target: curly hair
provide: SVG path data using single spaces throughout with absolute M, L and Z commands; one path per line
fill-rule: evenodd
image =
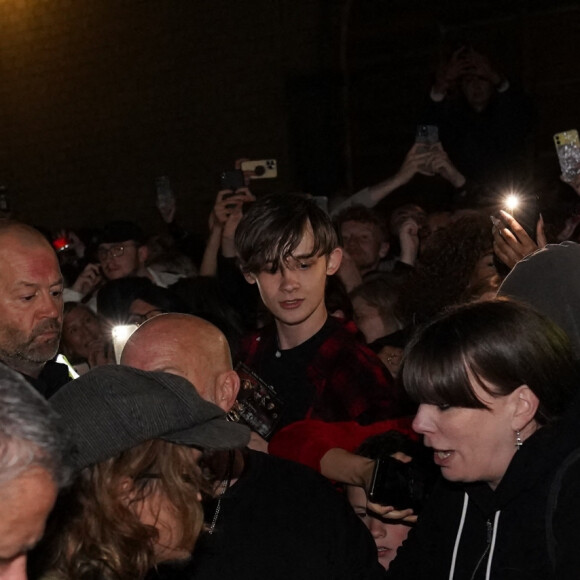
M 473 287 L 470 283 L 476 267 L 480 259 L 492 251 L 493 245 L 492 229 L 489 220 L 486 216 L 474 211 L 466 213 L 443 228 L 433 233 L 419 259 L 415 270 L 406 281 L 401 291 L 398 307 L 399 316 L 408 323 L 421 323 L 427 321 L 448 306 L 468 301 L 480 295 L 485 289 L 498 288 L 498 279 L 490 280 L 488 288 Z
M 144 524 L 138 516 L 146 501 L 156 495 L 169 502 L 177 523 L 173 530 L 177 537 L 176 548 L 191 552 L 203 527 L 203 510 L 198 496 L 200 492 L 209 493 L 209 483 L 203 479 L 192 450 L 187 447 L 156 439 L 150 440 L 115 457 L 83 469 L 70 490 L 60 499 L 55 518 L 52 522 L 52 540 L 46 547 L 48 569 L 56 571 L 59 577 L 74 580 L 84 579 L 123 580 L 127 578 L 142 579 L 157 562 L 155 545 L 159 537 L 157 526 Z M 131 481 L 132 486 L 129 493 L 122 484 Z

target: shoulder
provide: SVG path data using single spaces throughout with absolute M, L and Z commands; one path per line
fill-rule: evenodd
M 364 343 L 354 322 L 350 321 L 345 323 L 337 322 L 335 329 L 320 347 L 316 364 L 324 374 L 332 374 L 346 372 L 350 374 L 357 374 L 361 372 L 365 374 L 372 373 L 377 381 L 388 383 L 392 381 L 386 368 L 376 354 Z
M 243 484 L 251 488 L 252 493 L 258 493 L 264 502 L 269 497 L 271 502 L 284 510 L 291 505 L 294 510 L 304 512 L 314 509 L 316 513 L 327 512 L 334 512 L 345 504 L 344 497 L 336 491 L 328 480 L 312 469 L 301 464 L 267 454 L 249 450 L 247 457 L 247 472 L 244 477 L 248 480 Z
M 251 364 L 251 361 L 258 353 L 263 351 L 274 339 L 274 335 L 270 327 L 266 327 L 264 328 L 244 335 L 240 341 L 238 356 L 239 360 L 247 364 Z

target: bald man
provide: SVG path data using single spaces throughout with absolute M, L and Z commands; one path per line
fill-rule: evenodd
M 63 281 L 55 251 L 43 235 L 32 227 L 13 221 L 0 222 L 0 361 L 20 373 L 42 394 L 47 397 L 69 380 L 67 366 L 49 362 L 57 355 L 61 332 L 63 311 Z
M 279 580 L 313 579 L 320 580 L 374 579 L 383 577 L 384 571 L 378 563 L 374 541 L 345 500 L 319 475 L 306 467 L 255 451 L 245 450 L 230 456 L 222 454 L 215 463 L 222 474 L 216 485 L 216 499 L 206 506 L 207 533 L 197 545 L 194 557 L 186 570 L 180 572 L 179 578 L 199 580 L 275 578 Z M 155 317 L 141 325 L 128 341 L 122 353 L 121 363 L 145 370 L 160 370 L 182 376 L 192 382 L 202 397 L 229 411 L 235 400 L 241 382 L 233 369 L 227 341 L 218 329 L 202 319 L 188 315 L 166 314 Z M 165 570 L 169 579 L 173 570 Z

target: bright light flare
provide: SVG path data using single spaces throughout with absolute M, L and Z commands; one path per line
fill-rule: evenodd
M 515 194 L 508 194 L 504 200 L 504 204 L 506 208 L 509 212 L 512 212 L 518 208 L 520 204 L 520 197 Z
M 137 329 L 138 325 L 134 324 L 127 325 L 118 325 L 113 327 L 112 331 L 112 335 L 115 358 L 116 362 L 119 363 L 122 351 L 126 343 L 135 330 Z

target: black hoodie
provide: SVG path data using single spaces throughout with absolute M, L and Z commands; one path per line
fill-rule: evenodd
M 422 579 L 477 580 L 481 579 L 522 580 L 576 579 L 580 576 L 580 461 L 576 462 L 566 471 L 558 496 L 558 505 L 551 516 L 556 542 L 556 557 L 553 563 L 549 556 L 546 535 L 547 500 L 554 477 L 565 458 L 580 445 L 580 398 L 577 398 L 563 419 L 554 425 L 541 428 L 525 441 L 520 451 L 516 452 L 504 476 L 494 492 L 487 483 L 462 484 L 440 481 L 417 525 L 401 548 L 388 573 L 388 578 Z

